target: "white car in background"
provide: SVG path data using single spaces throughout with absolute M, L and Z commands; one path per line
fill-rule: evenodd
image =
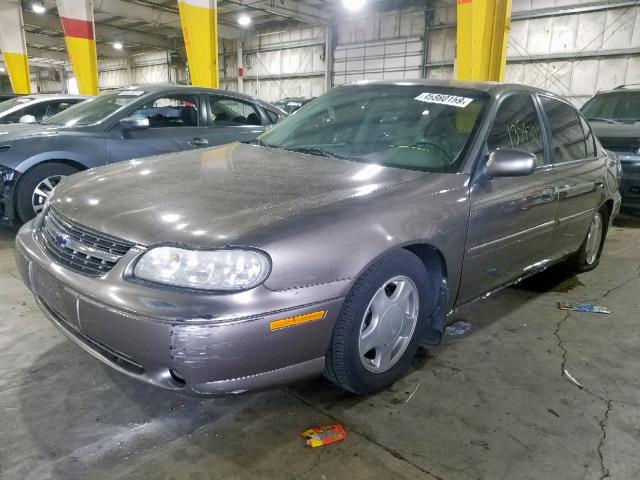
M 15 97 L 0 103 L 0 124 L 19 123 L 37 123 L 65 110 L 71 106 L 84 101 L 92 97 L 85 96 L 62 94 L 37 94 L 35 95 L 27 95 Z

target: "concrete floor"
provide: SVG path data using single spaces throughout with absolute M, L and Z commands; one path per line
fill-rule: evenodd
M 15 276 L 11 231 L 0 231 L 0 364 L 5 372 L 0 376 L 0 479 L 88 479 L 350 479 L 632 479 L 640 478 L 640 324 L 640 223 L 627 220 L 610 232 L 602 263 L 596 271 L 571 278 L 552 272 L 464 309 L 456 315 L 474 324 L 470 334 L 463 338 L 448 337 L 441 346 L 421 353 L 412 372 L 392 389 L 371 397 L 356 397 L 342 392 L 323 379 L 268 392 L 223 398 L 191 398 L 143 385 L 108 369 L 64 338 L 38 311 L 28 291 Z M 341 421 L 349 431 L 346 441 L 319 449 L 305 449 L 299 433 L 309 426 Z M 560 300 L 597 302 L 611 307 L 612 315 L 565 313 L 554 306 Z M 585 388 L 581 388 L 561 374 L 564 369 Z

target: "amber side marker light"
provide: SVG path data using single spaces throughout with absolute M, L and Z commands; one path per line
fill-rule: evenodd
M 278 320 L 270 322 L 270 330 L 273 331 L 306 323 L 322 319 L 325 317 L 327 310 L 322 310 L 324 311 L 319 311 L 288 318 Z

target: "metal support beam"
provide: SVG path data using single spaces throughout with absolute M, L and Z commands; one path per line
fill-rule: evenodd
M 176 35 L 179 35 L 181 29 L 180 16 L 176 13 L 163 9 L 155 8 L 121 0 L 94 0 L 94 12 L 123 17 L 155 25 L 164 29 L 168 28 L 174 31 Z M 233 27 L 226 25 L 218 25 L 220 38 L 233 39 L 242 37 L 242 31 L 238 28 Z
M 285 18 L 289 18 L 312 25 L 327 25 L 330 21 L 330 15 L 327 11 L 312 7 L 299 1 L 291 0 L 279 0 L 277 3 L 270 0 L 263 0 L 247 3 L 236 0 L 227 0 L 227 2 L 241 6 L 250 9 L 265 12 Z
M 499 81 L 503 80 L 506 62 L 506 55 L 511 15 L 511 0 L 458 0 L 457 11 L 457 79 L 464 80 Z
M 243 50 L 243 46 L 242 41 L 240 38 L 237 42 L 237 69 L 238 67 L 237 76 L 238 74 L 237 83 L 237 90 L 240 94 L 244 92 L 243 82 L 244 78 L 244 73 Z
M 334 30 L 331 26 L 327 26 L 325 32 L 325 93 L 331 90 L 333 86 L 333 68 L 334 46 Z
M 217 16 L 217 0 L 178 0 L 179 9 L 191 81 L 193 85 L 215 88 L 219 88 L 218 43 Z
M 128 30 L 105 25 L 95 24 L 95 34 L 101 43 L 108 43 L 116 40 L 128 45 L 136 45 L 153 51 L 164 50 L 170 50 L 174 48 L 174 40 L 164 35 L 149 33 L 140 33 Z M 24 11 L 24 21 L 25 25 L 39 29 L 43 29 L 58 32 L 62 32 L 62 30 L 59 18 L 53 15 L 39 15 L 28 11 Z
M 29 32 L 26 32 L 26 41 L 30 52 L 32 48 L 49 49 L 55 51 L 64 49 L 66 53 L 66 43 L 63 37 L 58 37 Z M 128 54 L 123 50 L 120 51 L 113 49 L 111 45 L 97 44 L 96 46 L 97 54 L 101 57 L 106 57 L 123 58 Z
M 57 0 L 57 7 L 65 35 L 65 39 L 70 60 L 78 86 L 79 92 L 86 95 L 95 95 L 99 94 L 98 83 L 98 72 L 96 46 L 93 17 L 93 0 Z
M 30 76 L 23 22 L 22 11 L 20 4 L 16 1 L 5 1 L 0 3 L 0 47 L 14 93 L 21 93 L 26 94 L 31 93 Z

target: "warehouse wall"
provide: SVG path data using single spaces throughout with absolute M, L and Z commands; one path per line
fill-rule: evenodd
M 397 79 L 420 79 L 423 59 L 423 38 L 425 26 L 425 16 L 423 8 L 413 8 L 400 11 L 380 13 L 370 17 L 354 20 L 346 19 L 335 26 L 335 46 L 333 68 L 333 85 L 337 85 L 362 80 Z
M 325 27 L 301 28 L 283 29 L 263 33 L 244 40 L 243 45 L 244 81 L 244 93 L 256 96 L 268 101 L 273 101 L 290 96 L 317 96 L 325 92 L 326 76 L 325 48 L 326 42 Z M 223 41 L 221 51 L 221 88 L 237 91 L 237 43 L 233 41 Z
M 505 80 L 544 88 L 569 98 L 575 105 L 580 105 L 597 91 L 611 88 L 624 83 L 640 83 L 640 6 L 635 2 L 617 2 L 605 9 L 592 10 L 593 2 L 580 4 L 577 0 L 514 0 Z M 456 1 L 437 1 L 438 6 L 434 12 L 433 25 L 429 30 L 428 39 L 427 74 L 428 78 L 451 78 L 454 73 L 456 30 Z
M 120 59 L 112 58 L 108 59 L 104 58 L 99 61 L 99 86 L 101 90 L 106 90 L 134 84 L 159 83 L 182 83 L 186 81 L 186 67 L 182 64 L 174 65 L 169 62 L 168 52 L 163 51 L 133 55 L 130 59 L 124 58 Z

